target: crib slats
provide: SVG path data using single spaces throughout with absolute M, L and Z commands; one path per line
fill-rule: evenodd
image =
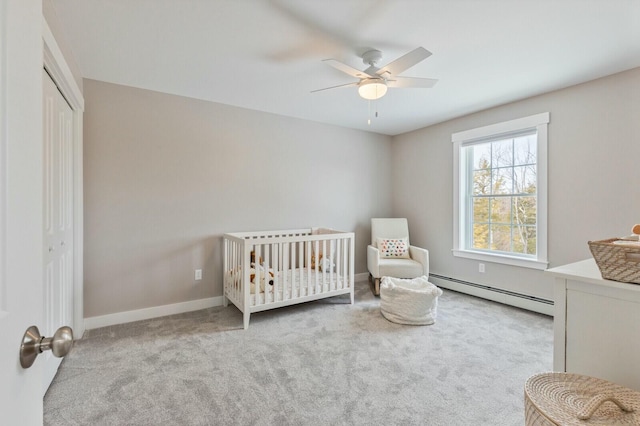
M 271 254 L 272 258 L 271 262 L 267 262 L 267 267 L 270 268 L 265 271 L 267 279 L 271 279 L 270 270 L 278 271 L 281 270 L 281 265 L 279 265 L 279 244 L 273 243 L 271 246 Z M 272 301 L 277 302 L 279 285 L 277 276 L 274 271 L 272 291 L 271 295 Z
M 308 270 L 307 279 L 308 286 L 307 291 L 307 295 L 311 295 L 312 293 L 313 283 L 311 279 L 312 279 L 312 272 L 313 268 L 311 267 L 312 263 L 311 259 L 313 255 L 313 242 L 309 242 L 307 245 L 308 249 L 307 250 L 307 266 Z
M 327 281 L 327 268 L 324 267 L 324 263 L 327 258 L 327 240 L 322 240 L 322 259 L 318 258 L 317 264 L 318 262 L 319 266 L 317 267 L 322 268 L 322 284 L 323 288 L 320 289 L 320 292 L 324 290 L 324 285 Z M 316 284 L 318 281 L 318 273 L 316 270 Z M 331 290 L 331 283 L 329 283 L 329 290 Z M 318 293 L 318 290 L 315 291 Z
M 340 261 L 336 260 L 332 262 L 331 275 L 331 280 L 333 283 L 334 289 L 337 290 L 339 289 L 339 276 L 337 273 L 337 268 Z M 339 259 L 338 255 L 339 251 L 339 245 L 340 247 L 339 241 L 335 241 L 332 245 L 330 249 L 332 254 L 331 255 L 332 260 L 335 259 Z
M 338 241 L 336 245 L 337 252 L 335 256 L 336 262 L 335 270 L 336 278 L 336 287 L 342 288 L 344 283 L 343 280 L 341 283 L 340 276 L 342 262 L 339 260 L 341 259 L 340 255 L 341 251 L 342 243 L 341 241 Z
M 317 294 L 319 291 L 319 272 L 318 274 L 320 264 L 319 257 L 319 249 L 318 251 L 319 242 L 317 240 L 313 242 L 314 248 L 312 252 L 312 255 L 314 259 L 314 279 L 315 277 L 314 284 L 314 294 Z
M 343 254 L 342 260 L 340 263 L 342 274 L 342 279 L 341 288 L 345 288 L 345 280 L 344 278 L 347 267 L 346 257 L 347 251 L 346 246 L 347 240 L 342 240 L 340 243 L 339 247 L 342 247 L 342 256 Z
M 299 259 L 298 266 L 299 276 L 298 293 L 298 297 L 302 297 L 302 293 L 304 280 L 304 246 L 305 242 L 300 242 L 298 245 Z
M 291 271 L 286 271 L 285 275 L 289 276 L 289 272 L 291 272 L 290 277 L 291 275 L 291 299 L 300 296 L 295 294 L 296 290 L 294 285 L 295 281 L 295 277 L 296 265 L 297 265 L 296 260 L 296 249 L 297 243 L 293 241 L 290 245 L 290 250 L 291 248 L 290 254 L 291 264 L 290 262 Z
M 265 304 L 271 301 L 271 297 L 273 294 L 271 290 L 273 290 L 272 286 L 269 285 L 270 275 L 268 269 L 270 264 L 270 251 L 271 245 L 264 245 L 264 258 L 260 270 L 261 278 L 264 283 L 264 302 Z
M 276 275 L 282 278 L 282 300 L 288 300 L 288 287 L 287 276 L 286 272 L 289 268 L 288 267 L 288 248 L 290 243 L 281 243 L 280 246 L 281 263 L 279 271 L 285 271 L 285 273 L 283 274 L 279 272 Z
M 243 299 L 247 293 L 249 301 L 252 297 L 251 292 L 251 285 L 250 268 L 251 270 L 250 261 L 250 253 L 256 249 L 252 246 L 247 249 L 246 246 L 250 244 L 247 242 L 241 254 L 242 258 L 240 259 L 240 263 L 247 272 L 245 275 L 243 272 L 242 281 Z M 250 305 L 246 306 L 247 308 L 252 305 L 255 305 L 255 299 Z M 245 256 L 246 251 L 249 251 L 249 257 Z

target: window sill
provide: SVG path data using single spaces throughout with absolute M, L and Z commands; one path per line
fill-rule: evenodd
M 499 254 L 453 249 L 452 252 L 454 256 L 459 257 L 476 260 L 503 264 L 507 265 L 527 268 L 541 270 L 546 270 L 548 267 L 548 262 L 539 260 Z

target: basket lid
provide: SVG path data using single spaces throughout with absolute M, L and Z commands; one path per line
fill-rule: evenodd
M 605 380 L 577 374 L 552 372 L 538 374 L 529 378 L 525 385 L 525 394 L 529 401 L 541 413 L 556 424 L 563 425 L 640 425 L 640 393 L 630 389 Z

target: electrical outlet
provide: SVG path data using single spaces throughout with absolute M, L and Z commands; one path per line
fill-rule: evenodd
M 195 280 L 202 280 L 202 270 L 200 269 L 196 269 L 195 272 Z
M 481 273 L 485 273 L 485 264 L 483 263 L 479 263 L 479 272 Z

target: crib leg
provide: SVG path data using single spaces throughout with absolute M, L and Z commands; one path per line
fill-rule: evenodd
M 223 297 L 222 301 L 223 307 L 227 307 L 228 305 L 228 301 L 229 301 L 225 294 L 223 294 Z
M 245 330 L 247 329 L 249 325 L 250 314 L 247 310 L 247 312 L 244 312 L 243 317 L 244 328 Z
M 354 304 L 354 292 L 353 287 L 350 295 L 351 303 L 352 304 Z

